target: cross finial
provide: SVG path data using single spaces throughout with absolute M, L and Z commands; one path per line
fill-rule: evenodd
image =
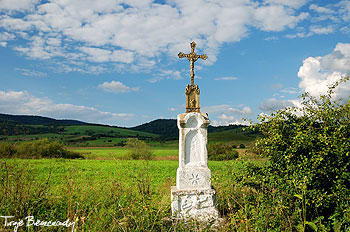
M 195 48 L 196 44 L 193 40 L 190 44 L 191 46 L 191 53 L 187 54 L 185 54 L 181 52 L 178 55 L 179 58 L 183 58 L 185 57 L 190 61 L 191 73 L 191 85 L 194 85 L 194 62 L 198 60 L 200 58 L 204 60 L 208 59 L 206 54 L 201 55 L 197 55 L 195 52 Z

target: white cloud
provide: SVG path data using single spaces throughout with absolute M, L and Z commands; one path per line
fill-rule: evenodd
M 220 77 L 213 79 L 216 80 L 238 80 L 238 78 L 234 77 L 226 76 L 228 77 Z
M 267 41 L 273 41 L 278 40 L 280 39 L 276 36 L 270 36 L 263 39 Z
M 286 6 L 294 8 L 299 8 L 304 5 L 309 1 L 307 0 L 265 0 L 265 2 L 271 4 L 275 4 L 279 5 Z
M 12 34 L 7 32 L 4 32 L 0 33 L 0 41 L 7 41 L 15 39 L 15 35 Z
M 344 21 L 348 21 L 350 18 L 350 1 L 346 0 L 341 0 L 343 1 L 340 1 L 338 5 L 340 6 L 340 8 L 337 13 L 340 13 L 341 14 Z
M 37 2 L 39 2 L 39 0 L 1 0 L 0 5 L 0 12 L 1 10 L 14 11 L 19 11 L 32 10 L 32 9 Z
M 230 107 L 228 110 L 229 113 L 241 115 L 249 115 L 253 114 L 253 112 L 249 106 L 245 106 L 241 109 L 237 109 Z
M 174 107 L 167 109 L 170 111 L 176 111 L 176 108 L 172 108 Z
M 260 110 L 267 112 L 273 111 L 286 108 L 287 107 L 299 107 L 300 105 L 299 101 L 297 100 L 278 100 L 274 98 L 271 98 L 261 103 L 259 107 Z
M 314 4 L 311 4 L 309 7 L 309 9 L 313 10 L 319 13 L 322 13 L 331 14 L 335 13 L 334 10 L 324 7 L 318 6 Z
M 180 71 L 176 70 L 159 70 L 154 76 L 154 77 L 148 80 L 148 82 L 153 83 L 159 82 L 160 81 L 164 79 L 171 79 L 178 80 L 183 79 L 183 78 Z M 199 78 L 196 75 L 197 79 Z
M 46 77 L 47 75 L 47 73 L 44 73 L 39 71 L 26 69 L 21 68 L 17 68 L 14 70 L 21 72 L 22 75 L 34 77 Z
M 314 96 L 319 96 L 326 93 L 328 89 L 327 85 L 330 85 L 344 75 L 348 75 L 350 72 L 350 44 L 344 43 L 338 43 L 335 48 L 333 52 L 324 56 L 314 57 L 310 57 L 304 60 L 302 65 L 299 70 L 298 76 L 301 80 L 298 87 Z M 350 83 L 346 82 L 339 87 L 336 91 L 335 96 L 345 98 L 350 96 Z
M 219 126 L 236 125 L 249 125 L 250 123 L 246 121 L 237 119 L 237 118 L 233 116 L 229 116 L 225 114 L 222 114 L 218 116 L 216 120 L 213 120 L 211 124 L 214 126 Z
M 322 27 L 316 26 L 310 27 L 310 31 L 316 34 L 328 34 L 334 32 L 334 30 L 333 26 L 329 25 L 331 26 L 326 27 Z
M 271 6 L 266 6 L 257 8 L 254 12 L 255 14 L 255 20 L 257 21 L 257 25 L 263 30 L 268 31 L 281 31 L 285 29 L 286 27 L 293 28 L 299 22 L 305 19 L 309 16 L 308 13 L 303 12 L 298 15 L 292 15 L 288 14 L 289 10 L 288 11 L 285 7 L 278 5 L 269 5 Z
M 189 42 L 195 40 L 202 51 L 210 58 L 203 64 L 210 65 L 216 61 L 220 46 L 224 43 L 238 41 L 247 36 L 251 27 L 255 27 L 267 31 L 280 31 L 286 28 L 292 28 L 308 16 L 305 12 L 297 13 L 296 9 L 305 4 L 304 0 L 294 1 L 285 0 L 284 2 L 272 0 L 261 3 L 243 0 L 237 1 L 210 1 L 200 0 L 196 1 L 180 0 L 173 0 L 160 4 L 150 0 L 140 1 L 122 0 L 118 1 L 110 0 L 101 0 L 72 1 L 60 0 L 48 2 L 40 2 L 36 0 L 2 0 L 0 11 L 21 11 L 25 9 L 32 9 L 24 12 L 24 17 L 5 15 L 0 15 L 0 27 L 10 33 L 27 41 L 20 46 L 14 46 L 16 50 L 31 58 L 38 59 L 64 59 L 68 61 L 64 63 L 77 71 L 87 71 L 86 63 L 77 68 L 70 62 L 77 61 L 88 61 L 98 63 L 115 63 L 130 64 L 121 67 L 135 71 L 153 68 L 159 59 L 163 58 L 165 54 L 175 58 L 178 52 L 187 50 Z
M 298 89 L 293 87 L 288 87 L 290 88 L 281 89 L 280 92 L 284 93 L 293 94 L 297 93 L 298 91 Z
M 229 105 L 224 104 L 222 105 L 217 105 L 202 107 L 202 110 L 200 111 L 205 112 L 210 114 L 213 113 L 222 113 L 240 115 L 249 115 L 253 114 L 253 112 L 249 106 L 240 105 L 240 109 L 234 108 L 233 107 Z
M 75 105 L 69 104 L 58 104 L 47 98 L 38 98 L 32 95 L 26 91 L 0 91 L 0 111 L 4 113 L 10 114 L 33 115 L 38 115 L 56 118 L 65 119 L 75 119 L 84 121 L 88 122 L 109 123 L 115 123 L 119 120 L 129 120 L 135 115 L 128 113 L 113 113 L 100 111 L 92 107 Z
M 127 93 L 133 91 L 138 91 L 139 89 L 139 87 L 132 87 L 134 88 L 129 87 L 118 81 L 111 80 L 113 81 L 109 82 L 104 82 L 103 84 L 99 84 L 98 87 L 98 88 L 102 89 L 107 92 L 116 93 Z
M 10 41 L 15 39 L 15 35 L 7 32 L 4 32 L 0 33 L 0 46 L 5 47 L 7 46 L 7 41 Z
M 105 49 L 96 48 L 92 47 L 81 47 L 80 50 L 87 54 L 87 59 L 93 62 L 116 62 L 129 63 L 133 62 L 133 53 L 131 52 L 120 50 L 113 51 Z
M 302 92 L 307 92 L 313 96 L 318 97 L 321 95 L 326 94 L 328 90 L 328 86 L 332 84 L 343 76 L 345 75 L 349 75 L 350 71 L 350 43 L 338 43 L 332 53 L 323 56 L 313 57 L 309 57 L 303 61 L 303 65 L 299 68 L 298 76 L 301 80 L 299 83 L 299 87 Z M 273 111 L 287 107 L 295 107 L 300 108 L 301 106 L 300 100 L 280 100 L 272 98 L 260 103 L 259 109 L 266 112 Z M 350 84 L 349 81 L 345 83 L 341 83 L 339 87 L 335 89 L 334 97 L 346 99 L 350 97 Z M 286 88 L 279 91 L 282 93 L 294 94 L 298 92 L 296 88 Z
M 218 105 L 208 106 L 202 107 L 201 111 L 209 114 L 214 113 L 221 112 L 225 112 L 232 106 L 224 104 L 222 105 Z

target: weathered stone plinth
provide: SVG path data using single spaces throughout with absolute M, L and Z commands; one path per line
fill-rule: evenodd
M 178 115 L 177 122 L 179 130 L 179 166 L 177 170 L 176 185 L 171 188 L 172 213 L 175 218 L 192 218 L 201 221 L 210 221 L 218 219 L 219 213 L 217 209 L 216 196 L 216 191 L 211 185 L 211 172 L 208 167 L 207 150 L 207 128 L 210 122 L 206 113 L 191 112 Z
M 217 205 L 216 198 L 216 192 L 213 188 L 207 189 L 193 189 L 179 190 L 176 186 L 172 186 L 171 191 L 172 208 L 173 216 L 179 219 L 193 218 L 200 221 L 214 221 L 218 219 L 219 215 L 216 205 Z

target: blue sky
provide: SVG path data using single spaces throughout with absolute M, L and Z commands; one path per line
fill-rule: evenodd
M 179 52 L 190 53 L 190 41 L 196 41 L 196 54 L 208 54 L 208 60 L 195 62 L 195 83 L 199 85 L 201 111 L 208 113 L 212 125 L 223 125 L 244 123 L 243 118 L 255 120 L 259 114 L 285 107 L 299 105 L 298 96 L 306 90 L 315 97 L 325 92 L 328 85 L 350 71 L 350 1 L 267 0 L 263 1 L 235 0 L 171 0 L 167 1 L 137 0 L 61 0 L 51 1 L 29 0 L 0 0 L 0 113 L 46 116 L 61 119 L 74 119 L 90 122 L 121 126 L 133 126 L 160 118 L 174 118 L 185 111 L 185 87 L 190 81 L 189 61 L 176 57 Z M 337 97 L 350 97 L 350 83 L 345 83 L 337 91 Z

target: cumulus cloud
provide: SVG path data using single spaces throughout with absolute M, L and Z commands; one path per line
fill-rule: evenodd
M 236 1 L 204 1 L 173 0 L 163 3 L 149 0 L 137 1 L 123 0 L 119 1 L 109 0 L 86 0 L 83 5 L 80 1 L 69 1 L 61 0 L 44 2 L 36 0 L 2 0 L 0 12 L 15 12 L 0 16 L 0 28 L 26 41 L 20 46 L 13 46 L 16 50 L 31 58 L 38 59 L 65 59 L 68 66 L 75 61 L 87 61 L 97 63 L 119 63 L 126 64 L 124 68 L 138 71 L 146 68 L 150 69 L 154 67 L 159 59 L 163 59 L 164 55 L 175 58 L 177 53 L 188 48 L 188 43 L 195 39 L 199 47 L 209 56 L 206 65 L 214 64 L 220 47 L 223 43 L 239 41 L 248 35 L 250 28 L 254 27 L 266 31 L 280 31 L 286 28 L 293 28 L 301 21 L 307 18 L 308 14 L 297 11 L 307 2 L 303 0 L 294 1 L 288 0 L 281 1 L 271 0 L 260 2 L 246 0 Z M 71 70 L 79 71 L 88 69 L 84 65 L 78 68 L 72 68 Z M 23 17 L 18 17 L 17 11 L 22 11 Z M 4 41 L 0 41 L 5 46 Z
M 35 4 L 39 2 L 39 0 L 1 0 L 0 8 L 0 12 L 1 10 L 10 11 L 21 11 L 32 10 L 35 5 Z
M 342 77 L 350 74 L 350 43 L 338 43 L 332 53 L 316 57 L 309 57 L 304 60 L 302 65 L 299 69 L 298 76 L 301 80 L 298 86 L 302 92 L 307 92 L 316 98 L 327 93 L 329 86 Z M 286 108 L 287 107 L 295 107 L 300 108 L 301 104 L 299 99 L 285 100 L 281 100 L 274 98 L 270 98 L 260 104 L 259 109 L 265 112 L 268 112 Z M 344 83 L 341 83 L 339 87 L 335 89 L 334 97 L 337 98 L 348 99 L 350 96 L 350 85 L 349 81 Z M 300 92 L 297 88 L 290 87 L 279 90 L 280 93 L 293 94 Z M 278 93 L 273 96 L 279 95 Z
M 119 120 L 128 120 L 135 116 L 129 113 L 116 113 L 106 112 L 100 111 L 92 107 L 75 105 L 71 104 L 58 104 L 47 98 L 39 98 L 32 95 L 26 91 L 0 91 L 0 111 L 4 113 L 12 114 L 27 115 L 38 115 L 56 118 L 67 119 L 75 119 L 84 121 L 89 122 L 110 123 L 114 123 Z
M 325 55 L 326 56 L 310 57 L 303 61 L 303 65 L 299 68 L 298 76 L 301 80 L 298 87 L 307 92 L 314 96 L 319 96 L 326 93 L 329 85 L 330 85 L 343 76 L 350 73 L 350 43 L 338 43 L 332 53 Z M 339 87 L 336 91 L 335 96 L 338 97 L 345 98 L 350 96 L 350 83 L 346 82 Z
M 113 81 L 109 82 L 105 82 L 101 84 L 98 85 L 98 89 L 99 88 L 107 92 L 116 93 L 127 93 L 133 91 L 138 91 L 139 89 L 139 87 L 132 87 L 134 88 L 129 87 L 118 81 L 111 80 Z

